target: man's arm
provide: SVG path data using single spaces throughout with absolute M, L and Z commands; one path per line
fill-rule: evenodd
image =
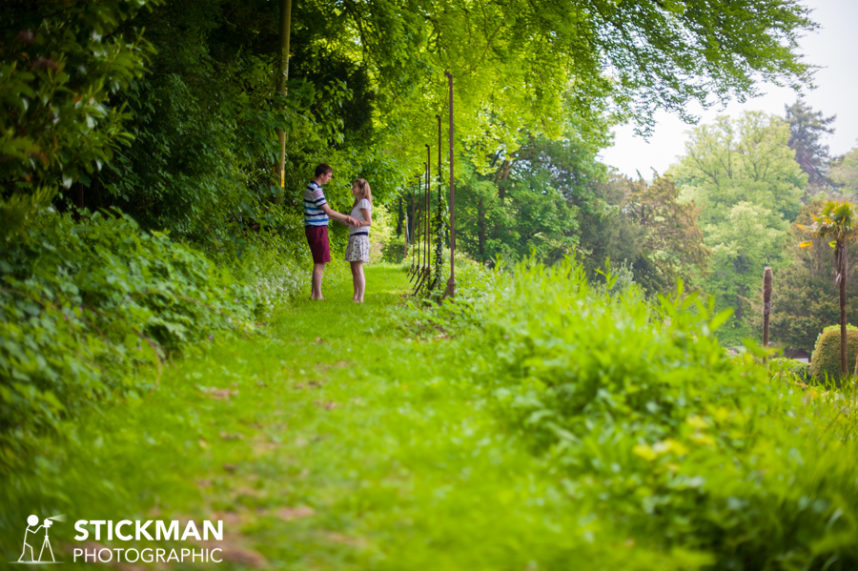
M 350 216 L 335 211 L 326 203 L 321 206 L 321 208 L 329 217 L 339 221 L 347 225 L 357 225 L 356 220 Z

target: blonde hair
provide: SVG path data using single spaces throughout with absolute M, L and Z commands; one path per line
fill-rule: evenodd
M 357 185 L 358 189 L 358 193 L 357 200 L 358 201 L 364 198 L 368 200 L 372 204 L 372 198 L 371 189 L 369 183 L 365 180 L 367 179 L 359 178 L 354 180 L 353 185 Z

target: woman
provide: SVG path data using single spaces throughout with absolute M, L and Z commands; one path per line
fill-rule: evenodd
M 361 177 L 354 181 L 351 190 L 355 200 L 350 216 L 355 220 L 355 224 L 350 227 L 348 244 L 346 250 L 345 259 L 350 262 L 353 278 L 354 293 L 353 300 L 356 304 L 364 302 L 365 280 L 363 268 L 363 263 L 368 262 L 370 249 L 369 238 L 369 228 L 371 224 L 372 197 L 370 187 L 367 181 Z

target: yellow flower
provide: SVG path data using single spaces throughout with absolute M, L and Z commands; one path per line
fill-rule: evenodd
M 702 432 L 696 432 L 688 438 L 694 442 L 701 445 L 707 446 L 711 446 L 715 444 L 715 440 L 709 435 Z
M 637 444 L 633 449 L 633 453 L 638 456 L 646 460 L 651 461 L 655 460 L 657 456 L 653 449 L 649 446 L 644 444 Z
M 686 418 L 686 423 L 692 427 L 698 430 L 703 430 L 709 427 L 710 423 L 705 419 L 697 415 L 692 415 Z

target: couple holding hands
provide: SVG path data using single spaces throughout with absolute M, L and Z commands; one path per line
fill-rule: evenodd
M 304 218 L 305 232 L 313 259 L 311 300 L 323 300 L 321 285 L 325 266 L 330 260 L 330 249 L 327 228 L 330 217 L 349 226 L 349 238 L 345 258 L 351 265 L 354 289 L 353 302 L 362 303 L 364 299 L 365 281 L 362 263 L 369 262 L 369 229 L 371 222 L 372 199 L 370 186 L 364 178 L 354 179 L 351 190 L 355 200 L 350 215 L 342 214 L 331 209 L 327 202 L 322 187 L 331 180 L 333 168 L 323 162 L 315 168 L 315 177 L 307 185 L 304 196 Z

